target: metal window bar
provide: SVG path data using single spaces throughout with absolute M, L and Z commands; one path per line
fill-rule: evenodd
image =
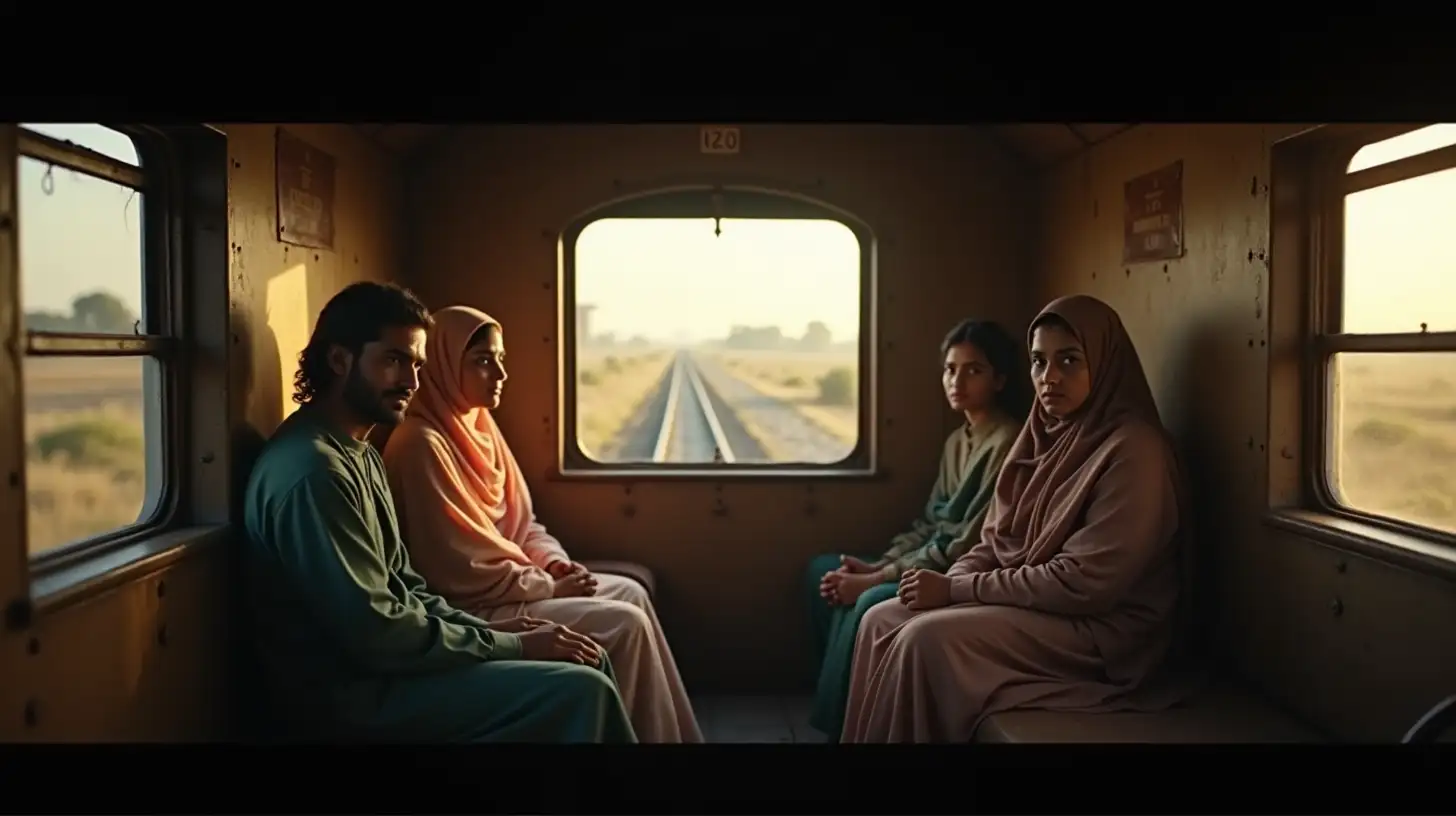
M 175 338 L 152 334 L 142 334 L 139 319 L 132 335 L 27 330 L 24 351 L 27 356 L 154 356 L 166 363 L 176 352 Z M 75 144 L 20 127 L 18 131 L 19 155 L 146 193 L 148 180 L 142 168 Z

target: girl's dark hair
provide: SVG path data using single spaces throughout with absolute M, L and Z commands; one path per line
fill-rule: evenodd
M 1024 420 L 1030 411 L 1031 397 L 1027 367 L 1022 361 L 1021 345 L 998 323 L 986 320 L 966 319 L 957 324 L 946 336 L 941 345 L 942 358 L 956 345 L 969 344 L 978 348 L 992 365 L 996 374 L 1005 376 L 1005 384 L 996 397 L 997 406 L 1012 419 Z
M 359 282 L 346 287 L 329 300 L 322 310 L 308 344 L 298 356 L 299 366 L 295 376 L 294 403 L 308 404 L 331 386 L 334 375 L 327 358 L 330 347 L 336 345 L 344 347 L 357 357 L 365 344 L 378 341 L 386 328 L 432 328 L 433 321 L 427 308 L 410 290 L 393 284 Z

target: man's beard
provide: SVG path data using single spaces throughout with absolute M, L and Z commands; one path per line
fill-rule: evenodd
M 395 425 L 402 421 L 404 415 L 386 404 L 386 400 L 401 398 L 408 399 L 411 394 L 405 390 L 378 392 L 359 375 L 357 367 L 351 367 L 343 392 L 344 401 L 347 407 L 363 421 L 369 424 Z

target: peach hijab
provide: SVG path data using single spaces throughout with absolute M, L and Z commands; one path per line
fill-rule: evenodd
M 384 459 L 412 561 L 428 582 L 451 602 L 468 608 L 483 604 L 538 600 L 551 597 L 552 581 L 543 568 L 552 561 L 568 559 L 535 518 L 530 494 L 519 466 L 489 410 L 468 404 L 462 385 L 467 347 L 476 333 L 485 326 L 501 327 L 498 321 L 476 309 L 456 305 L 435 312 L 420 383 L 404 422 L 393 432 L 385 447 Z

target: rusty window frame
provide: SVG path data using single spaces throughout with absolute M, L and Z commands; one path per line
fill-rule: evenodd
M 1308 455 L 1304 489 L 1314 508 L 1330 514 L 1456 547 L 1456 535 L 1397 518 L 1358 510 L 1340 502 L 1332 484 L 1334 443 L 1330 425 L 1332 401 L 1330 370 L 1334 355 L 1344 352 L 1409 353 L 1456 352 L 1456 331 L 1426 331 L 1387 333 L 1352 333 L 1342 331 L 1345 204 L 1349 195 L 1456 167 L 1456 144 L 1353 172 L 1347 170 L 1355 155 L 1363 148 L 1437 123 L 1414 124 L 1353 126 L 1317 149 L 1308 181 L 1312 189 L 1308 236 L 1311 261 L 1307 321 L 1308 331 L 1304 354 L 1306 409 L 1304 444 Z
M 132 524 L 34 554 L 29 553 L 28 520 L 21 520 L 26 534 L 22 543 L 33 572 L 49 573 L 112 551 L 168 528 L 176 520 L 183 486 L 179 477 L 186 429 L 178 398 L 185 381 L 180 337 L 181 289 L 179 236 L 171 218 L 177 180 L 171 147 L 161 129 L 146 126 L 97 122 L 128 137 L 138 152 L 138 163 L 134 165 L 68 141 L 60 140 L 19 125 L 17 131 L 16 166 L 23 157 L 132 189 L 141 194 L 143 315 L 131 335 L 101 333 L 23 330 L 23 357 L 141 357 L 156 360 L 159 370 L 157 395 L 143 392 L 143 400 L 157 399 L 160 408 L 155 439 L 144 439 L 148 468 L 158 468 L 160 482 L 152 512 Z M 22 379 L 14 396 L 23 419 L 25 402 Z M 24 298 L 16 298 L 17 322 L 23 322 Z M 21 224 L 26 214 L 22 208 L 16 214 Z
M 690 183 L 643 191 L 596 207 L 574 218 L 561 232 L 557 244 L 559 276 L 558 418 L 556 462 L 548 478 L 565 480 L 642 481 L 691 481 L 869 479 L 884 478 L 878 462 L 877 367 L 878 363 L 877 314 L 878 247 L 876 233 L 856 216 L 833 205 L 790 192 L 752 185 Z M 858 344 L 858 434 L 854 448 L 842 460 L 831 463 L 741 463 L 687 464 L 630 462 L 612 463 L 595 461 L 582 450 L 577 435 L 577 343 L 574 316 L 576 304 L 576 242 L 585 228 L 602 219 L 636 217 L 659 218 L 715 218 L 823 219 L 839 222 L 853 233 L 860 247 L 860 322 Z

